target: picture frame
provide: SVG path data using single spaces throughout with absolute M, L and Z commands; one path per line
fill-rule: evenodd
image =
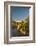
M 32 3 L 32 2 L 31 3 L 29 2 L 27 3 L 27 2 L 13 2 L 13 1 L 6 1 L 6 2 L 4 2 L 4 43 L 7 43 L 7 44 L 16 44 L 16 43 L 34 43 L 35 42 L 35 3 Z M 23 11 L 23 8 L 25 9 L 24 11 L 26 11 L 26 12 L 24 12 L 24 14 L 27 14 L 27 11 L 29 15 L 29 33 L 27 31 L 28 35 L 27 34 L 25 35 L 25 33 L 24 33 L 24 36 L 22 35 L 22 36 L 20 35 L 20 36 L 14 34 L 9 32 L 11 32 L 11 23 L 12 23 L 11 21 L 14 19 L 15 20 L 16 19 L 16 15 L 15 14 L 17 14 L 17 16 L 18 16 L 19 12 L 20 11 L 20 14 L 22 14 Z M 22 12 L 19 10 L 22 9 Z M 11 18 L 11 14 L 12 14 L 12 18 Z M 20 16 L 23 16 L 23 15 L 20 15 Z M 15 9 L 17 9 L 17 10 L 15 10 Z M 28 11 L 27 9 L 29 9 Z M 16 11 L 18 11 L 17 13 Z M 22 17 L 20 19 L 22 19 Z M 14 30 L 12 30 L 13 32 Z M 11 36 L 11 34 L 13 35 Z M 11 8 L 11 7 L 13 7 Z M 21 7 L 23 7 L 21 8 Z M 13 12 L 13 11 L 15 11 Z M 20 20 L 19 21 L 20 22 Z M 17 8 L 16 8 L 17 7 Z M 20 7 L 20 8 L 19 7 Z M 14 9 L 14 10 L 13 9 Z M 29 11 L 29 12 L 28 12 Z M 15 16 L 14 16 L 15 15 Z M 25 15 L 24 15 L 25 16 Z M 14 16 L 14 17 L 13 16 Z M 18 18 L 18 17 L 17 17 Z M 13 18 L 13 19 L 12 18 Z M 15 18 L 15 19 L 14 18 Z

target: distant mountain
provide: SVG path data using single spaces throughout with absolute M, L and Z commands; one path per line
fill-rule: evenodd
M 13 22 L 17 22 L 28 21 L 29 20 L 29 16 L 27 16 L 22 20 L 13 20 Z
M 26 16 L 24 19 L 24 21 L 30 18 L 28 17 L 30 16 Z

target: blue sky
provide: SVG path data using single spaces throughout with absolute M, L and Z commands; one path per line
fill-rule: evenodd
M 11 12 L 12 20 L 22 20 L 29 15 L 29 8 L 27 7 L 11 7 Z

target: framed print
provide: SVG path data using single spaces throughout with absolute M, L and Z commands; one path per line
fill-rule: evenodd
M 31 3 L 23 2 L 14 2 L 8 1 L 10 2 L 6 1 L 8 2 L 4 2 L 4 21 L 5 21 L 4 25 L 5 23 L 4 28 L 4 42 L 6 43 L 10 43 L 8 44 L 13 43 L 11 44 L 16 43 L 31 43 L 35 42 L 35 3 Z

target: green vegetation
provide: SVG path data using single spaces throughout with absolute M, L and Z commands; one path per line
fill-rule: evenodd
M 22 20 L 21 22 L 17 22 L 13 21 L 12 24 L 12 28 L 15 29 L 13 28 L 18 28 L 18 31 L 22 33 L 26 32 L 29 33 L 29 17 L 27 17 L 24 21 Z M 18 27 L 19 24 L 19 29 Z

